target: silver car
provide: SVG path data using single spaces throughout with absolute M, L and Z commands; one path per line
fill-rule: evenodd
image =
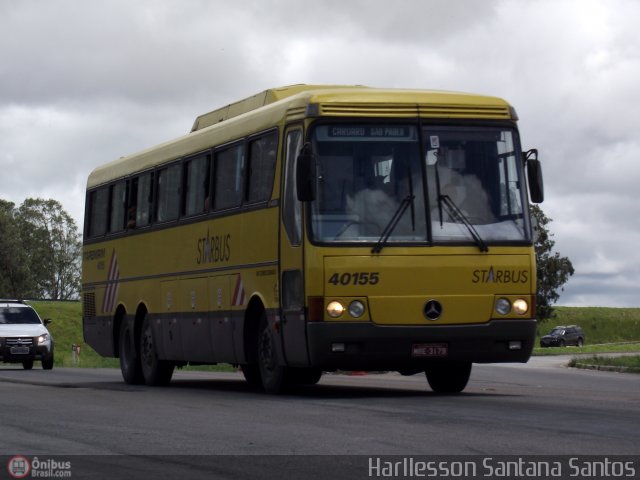
M 33 308 L 24 302 L 16 300 L 0 300 L 0 362 L 17 363 L 22 363 L 24 369 L 28 370 L 33 368 L 34 361 L 38 360 L 42 362 L 42 368 L 46 370 L 52 370 L 54 362 L 54 341 L 46 326 L 50 323 L 50 319 L 41 320 L 39 316 Z

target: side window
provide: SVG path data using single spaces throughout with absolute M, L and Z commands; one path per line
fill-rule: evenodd
M 111 199 L 110 204 L 110 215 L 109 232 L 112 233 L 124 230 L 125 224 L 125 212 L 126 190 L 126 181 L 121 181 L 110 187 L 110 195 Z
M 515 149 L 512 138 L 503 134 L 504 140 L 497 143 L 499 161 L 498 162 L 499 167 L 500 189 L 500 216 L 506 216 L 521 213 L 523 208 L 519 181 L 515 154 L 513 153 Z
M 243 192 L 244 152 L 244 145 L 240 144 L 217 152 L 215 156 L 215 190 L 214 208 L 218 210 L 235 207 L 241 204 Z
M 137 179 L 137 191 L 134 197 L 136 204 L 129 207 L 136 211 L 134 220 L 131 215 L 127 222 L 133 223 L 132 227 L 143 227 L 149 225 L 151 218 L 151 213 L 153 196 L 152 181 L 154 175 L 151 172 L 140 175 Z
M 296 163 L 298 155 L 302 147 L 303 141 L 302 130 L 293 130 L 287 133 L 285 144 L 285 168 L 283 198 L 283 205 L 282 209 L 283 221 L 289 240 L 292 245 L 300 245 L 302 236 L 302 216 L 301 203 L 298 201 L 295 180 Z
M 109 191 L 107 187 L 103 187 L 89 192 L 89 210 L 88 214 L 89 218 L 89 224 L 87 233 L 89 237 L 94 237 L 104 235 L 107 229 L 107 215 L 108 209 Z
M 181 174 L 182 170 L 181 165 L 178 163 L 169 167 L 161 169 L 158 173 L 157 188 L 158 193 L 157 202 L 156 218 L 158 222 L 174 220 L 178 218 L 180 211 L 180 196 Z
M 209 171 L 210 157 L 207 153 L 185 161 L 185 215 L 190 216 L 202 213 L 208 209 L 209 191 Z
M 250 142 L 250 149 L 248 171 L 248 186 L 247 201 L 250 203 L 267 201 L 270 197 L 273 186 L 273 181 L 276 163 L 277 141 L 277 132 L 273 132 L 268 135 Z

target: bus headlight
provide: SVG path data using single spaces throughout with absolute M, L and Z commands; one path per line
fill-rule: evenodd
M 501 298 L 497 300 L 495 307 L 496 312 L 500 315 L 507 315 L 511 310 L 511 303 L 508 299 L 504 298 Z
M 515 313 L 519 315 L 523 315 L 527 313 L 529 309 L 529 306 L 527 301 L 523 299 L 518 299 L 513 302 L 513 309 Z
M 360 317 L 364 314 L 365 308 L 364 304 L 360 301 L 358 300 L 354 300 L 349 304 L 348 311 L 351 316 L 355 318 L 359 318 Z
M 327 306 L 326 310 L 327 310 L 328 315 L 333 318 L 337 318 L 339 317 L 344 313 L 345 309 L 343 305 L 340 302 L 336 301 L 331 301 Z

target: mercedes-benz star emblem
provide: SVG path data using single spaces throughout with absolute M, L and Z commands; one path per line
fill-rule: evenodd
M 441 304 L 436 300 L 429 300 L 425 305 L 424 310 L 424 314 L 427 319 L 433 321 L 439 319 L 443 312 L 443 308 Z

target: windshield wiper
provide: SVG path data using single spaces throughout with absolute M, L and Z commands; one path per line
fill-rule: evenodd
M 443 203 L 447 206 L 455 220 L 463 223 L 477 244 L 481 252 L 487 252 L 489 251 L 488 247 L 473 225 L 450 197 L 445 194 L 440 194 L 438 197 L 440 211 Z M 441 215 L 441 223 L 442 221 L 442 213 Z
M 383 231 L 375 246 L 372 248 L 371 253 L 379 253 L 386 244 L 388 239 L 399 222 L 400 219 L 409 206 L 410 204 L 413 208 L 413 201 L 415 197 L 412 193 L 403 198 L 398 208 Z

